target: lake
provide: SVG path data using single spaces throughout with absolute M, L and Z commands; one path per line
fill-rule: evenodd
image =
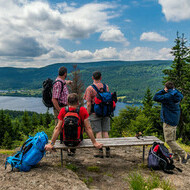
M 31 111 L 39 113 L 44 113 L 48 110 L 47 109 L 42 102 L 42 98 L 32 97 L 23 97 L 5 96 L 0 96 L 0 109 L 4 109 L 20 111 Z M 118 102 L 116 105 L 116 109 L 114 113 L 115 116 L 117 116 L 119 112 L 119 110 L 125 108 L 126 105 L 130 106 L 135 105 L 133 106 L 138 106 L 138 107 L 143 104 L 134 104 L 124 103 Z M 53 109 L 51 107 L 49 110 L 50 113 L 53 113 Z

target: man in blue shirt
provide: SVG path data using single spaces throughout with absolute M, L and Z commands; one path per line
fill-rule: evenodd
M 180 118 L 180 103 L 183 98 L 183 95 L 178 90 L 174 88 L 174 84 L 172 82 L 168 81 L 167 83 L 166 81 L 165 87 L 164 89 L 157 92 L 153 98 L 154 101 L 159 102 L 162 104 L 161 113 L 161 120 L 163 123 L 163 127 L 164 137 L 166 142 L 169 146 L 174 154 L 174 157 L 179 157 L 180 155 L 182 163 L 186 163 L 189 158 L 190 160 L 190 155 L 185 152 L 176 142 L 176 131 Z

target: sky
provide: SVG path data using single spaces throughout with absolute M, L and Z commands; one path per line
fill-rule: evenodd
M 172 60 L 173 58 L 170 52 L 175 40 L 177 31 L 181 34 L 184 33 L 189 45 L 190 39 L 190 0 L 109 0 L 105 1 L 95 0 L 0 0 L 0 67 L 19 67 L 23 68 L 32 67 L 41 67 L 55 63 L 82 62 L 91 62 L 111 60 L 138 61 L 136 60 Z

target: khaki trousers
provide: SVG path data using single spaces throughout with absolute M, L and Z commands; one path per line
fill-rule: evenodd
M 165 123 L 163 123 L 163 129 L 165 141 L 167 143 L 171 149 L 173 154 L 176 156 L 178 155 L 179 156 L 182 158 L 184 158 L 186 154 L 186 153 L 176 142 L 176 132 L 177 126 L 171 126 Z
M 53 107 L 54 117 L 55 122 L 55 126 L 56 126 L 58 122 L 58 118 L 57 118 L 59 114 L 58 110 Z M 62 108 L 65 106 L 61 107 Z

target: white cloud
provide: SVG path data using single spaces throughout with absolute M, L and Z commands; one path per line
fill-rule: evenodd
M 150 41 L 159 42 L 163 42 L 168 40 L 166 37 L 162 36 L 159 34 L 155 32 L 145 32 L 141 35 L 140 40 L 143 41 Z
M 66 62 L 64 63 L 70 62 L 74 62 L 78 63 L 83 62 L 88 62 L 110 60 L 136 61 L 145 60 L 172 60 L 173 58 L 171 54 L 170 53 L 171 49 L 169 48 L 163 48 L 158 50 L 146 47 L 136 47 L 132 49 L 126 49 L 119 51 L 115 48 L 111 47 L 108 48 L 98 49 L 93 52 L 92 52 L 88 50 L 80 50 L 72 52 L 67 52 L 64 48 L 57 46 L 55 51 L 55 49 L 54 49 L 50 51 L 46 54 L 44 54 L 38 57 L 35 57 L 33 61 L 30 59 L 19 60 L 19 58 L 15 63 L 15 59 L 9 59 L 9 62 L 6 61 L 6 59 L 0 59 L 0 65 L 3 64 L 3 66 L 9 66 L 11 65 L 17 67 L 40 67 L 48 65 L 53 63 Z
M 168 22 L 169 21 L 179 21 L 183 20 L 190 19 L 190 1 L 188 0 L 158 0 L 159 3 L 162 7 L 162 11 L 165 16 Z
M 129 60 L 133 61 L 142 60 L 171 60 L 172 58 L 171 54 L 170 53 L 171 49 L 167 48 L 163 48 L 159 50 L 151 49 L 153 48 L 143 47 L 135 47 L 137 48 L 130 49 L 126 49 L 121 51 L 120 54 L 120 60 Z
M 126 38 L 125 38 L 123 33 L 119 30 L 114 28 L 111 28 L 111 29 L 103 31 L 100 37 L 100 40 L 106 41 L 110 41 L 122 43 L 126 46 L 130 45 L 129 44 L 129 43 Z
M 132 20 L 128 19 L 123 20 L 126 22 L 132 22 L 130 21 Z
M 118 59 L 119 57 L 119 55 L 116 49 L 112 47 L 108 47 L 110 48 L 99 49 L 101 50 L 96 50 L 94 53 L 94 59 L 98 60 L 113 59 Z
M 56 6 L 52 7 L 45 1 L 9 0 L 0 0 L 0 24 L 1 28 L 0 33 L 0 63 L 5 60 L 9 61 L 10 60 L 21 61 L 25 62 L 37 60 L 47 57 L 54 56 L 56 51 L 58 51 L 57 55 L 59 55 L 59 49 L 65 52 L 64 48 L 59 47 L 58 44 L 59 40 L 65 39 L 72 40 L 78 44 L 80 43 L 82 39 L 87 38 L 92 34 L 97 33 L 101 33 L 111 28 L 117 26 L 110 25 L 109 20 L 115 16 L 114 11 L 115 7 L 107 3 L 92 3 L 86 4 L 80 7 L 75 7 L 77 4 L 71 4 L 63 3 Z M 81 54 L 79 50 L 77 54 Z

